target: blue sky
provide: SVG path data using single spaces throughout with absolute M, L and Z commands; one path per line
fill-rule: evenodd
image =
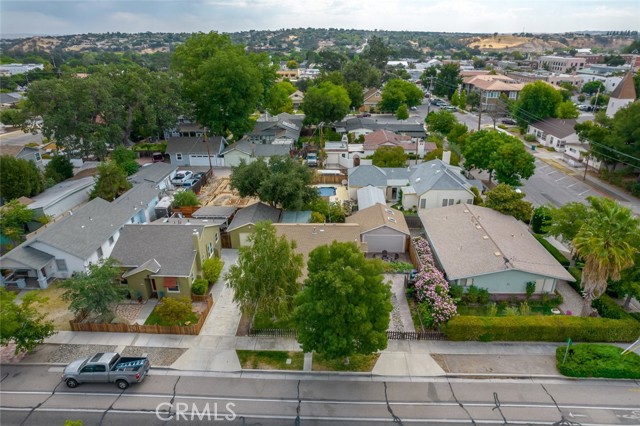
M 92 32 L 182 32 L 207 31 L 231 32 L 254 29 L 259 30 L 299 27 L 437 31 L 450 32 L 558 32 L 588 30 L 640 30 L 640 0 L 361 0 L 46 0 L 0 0 L 0 34 L 72 34 Z

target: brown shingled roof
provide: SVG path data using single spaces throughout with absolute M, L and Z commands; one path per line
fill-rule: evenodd
M 629 99 L 636 100 L 636 94 L 635 85 L 633 77 L 632 72 L 628 72 L 611 94 L 610 98 L 623 99 Z

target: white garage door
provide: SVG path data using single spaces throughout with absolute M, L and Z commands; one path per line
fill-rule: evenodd
M 209 160 L 207 155 L 189 155 L 189 164 L 192 166 L 209 166 Z M 219 158 L 215 156 L 211 156 L 211 166 L 222 166 L 224 162 L 224 158 Z
M 371 253 L 380 253 L 385 250 L 389 253 L 403 253 L 405 250 L 405 237 L 402 235 L 369 235 L 365 234 L 363 237 L 363 241 L 367 243 L 367 251 Z
M 240 246 L 244 246 L 242 247 L 249 245 L 248 239 L 251 234 L 252 233 L 240 233 L 239 236 Z

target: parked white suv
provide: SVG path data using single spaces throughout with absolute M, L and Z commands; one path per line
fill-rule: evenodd
M 173 179 L 171 180 L 172 184 L 180 186 L 187 180 L 190 179 L 193 174 L 192 171 L 186 170 L 182 170 L 177 172 Z

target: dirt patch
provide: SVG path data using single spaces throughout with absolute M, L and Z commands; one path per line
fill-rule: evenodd
M 230 183 L 230 178 L 226 177 L 220 177 L 203 187 L 200 193 L 200 199 L 203 206 L 215 205 L 218 206 L 231 206 L 244 207 L 258 201 L 258 198 L 248 197 L 244 198 L 239 196 L 238 192 L 231 188 Z
M 14 343 L 10 343 L 5 346 L 0 347 L 0 364 L 4 364 L 17 363 L 21 361 L 26 355 L 26 353 L 22 352 L 15 354 L 15 349 L 16 345 Z
M 187 349 L 185 348 L 175 348 L 153 347 L 131 346 L 127 346 L 121 353 L 122 356 L 139 357 L 145 354 L 149 359 L 151 366 L 163 366 L 167 367 L 173 364 Z
M 122 304 L 118 304 L 114 309 L 116 317 L 126 320 L 130 324 L 134 323 L 137 318 L 142 310 L 144 305 L 137 303 L 135 304 L 126 303 Z
M 42 305 L 42 309 L 46 314 L 46 319 L 53 321 L 55 330 L 63 331 L 67 331 L 71 330 L 69 323 L 69 321 L 74 319 L 74 314 L 68 309 L 69 303 L 63 300 L 62 297 L 64 290 L 60 287 L 58 282 L 52 284 L 46 289 L 40 291 L 40 295 L 46 297 L 47 301 Z
M 236 336 L 246 336 L 248 335 L 251 322 L 249 316 L 245 314 L 242 314 L 236 333 Z

